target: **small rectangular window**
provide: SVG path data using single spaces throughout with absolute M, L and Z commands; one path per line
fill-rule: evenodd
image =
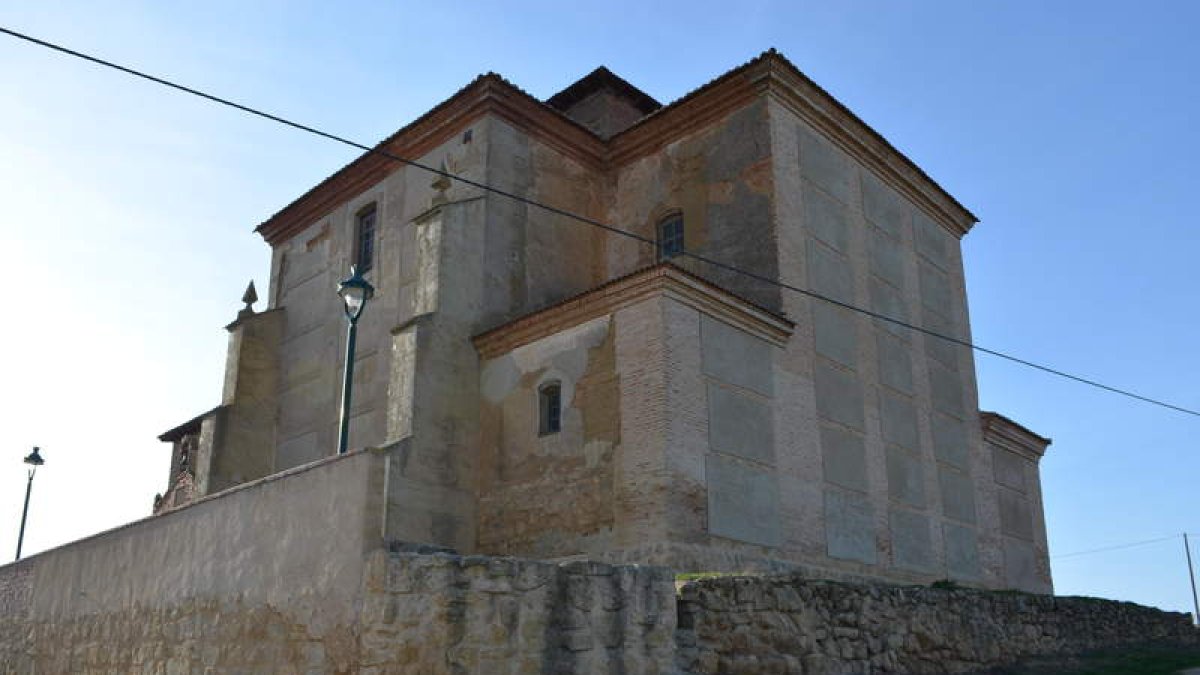
M 684 251 L 684 224 L 682 216 L 677 214 L 671 216 L 660 222 L 658 229 L 659 259 L 662 260 L 676 256 Z
M 376 206 L 372 204 L 359 212 L 356 218 L 356 237 L 354 262 L 360 272 L 364 273 L 370 270 L 373 266 L 375 242 L 376 218 Z
M 557 381 L 543 385 L 539 390 L 539 435 L 545 435 L 557 433 L 561 430 L 561 386 Z

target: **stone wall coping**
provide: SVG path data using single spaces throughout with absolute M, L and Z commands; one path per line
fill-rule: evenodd
M 240 492 L 254 489 L 312 471 L 321 469 L 325 466 L 359 457 L 366 454 L 379 455 L 387 451 L 379 448 L 366 448 L 352 451 L 344 455 L 336 455 L 324 458 L 234 486 L 162 512 L 142 518 L 24 557 L 18 561 L 0 565 L 0 573 L 25 564 L 42 556 L 59 552 L 91 542 L 110 537 L 126 530 L 132 529 L 160 518 L 165 518 L 232 495 Z
M 1043 457 L 1047 448 L 1053 441 L 1049 438 L 1043 437 L 1012 420 L 995 412 L 980 411 L 980 420 L 985 442 L 991 443 L 1012 451 L 1036 463 Z
M 794 328 L 793 322 L 747 301 L 718 286 L 669 263 L 660 263 L 608 282 L 588 291 L 488 330 L 474 337 L 473 341 L 482 358 L 487 359 L 501 355 L 521 346 L 596 318 L 614 313 L 619 309 L 656 297 L 667 297 L 725 322 L 780 347 L 785 345 Z

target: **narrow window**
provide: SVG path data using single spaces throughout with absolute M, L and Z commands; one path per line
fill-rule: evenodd
M 681 214 L 673 214 L 661 221 L 658 226 L 659 259 L 662 260 L 676 256 L 684 251 L 684 222 Z
M 356 237 L 354 262 L 362 273 L 369 271 L 373 266 L 375 242 L 376 218 L 376 206 L 372 204 L 358 212 L 356 219 Z
M 542 385 L 539 389 L 539 435 L 545 435 L 557 433 L 561 430 L 561 386 L 559 382 L 555 381 Z

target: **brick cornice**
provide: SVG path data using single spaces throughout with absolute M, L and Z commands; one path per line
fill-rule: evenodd
M 417 160 L 438 146 L 454 137 L 475 121 L 488 114 L 495 115 L 586 166 L 601 170 L 605 165 L 606 150 L 604 142 L 589 131 L 496 75 L 491 74 L 480 77 L 421 117 L 378 144 L 374 148 L 402 158 Z M 258 226 L 256 230 L 271 246 L 284 241 L 381 180 L 403 164 L 376 152 L 366 152 L 295 200 Z
M 965 234 L 978 219 L 890 143 L 773 49 L 648 115 L 606 142 L 589 130 L 495 74 L 482 76 L 375 147 L 406 159 L 418 159 L 485 115 L 494 115 L 590 169 L 605 171 L 620 167 L 717 122 L 733 112 L 766 97 L 805 120 L 957 236 Z M 256 230 L 272 245 L 280 243 L 378 182 L 399 166 L 398 162 L 369 151 L 333 174 L 260 225 Z
M 1014 452 L 1036 463 L 1039 461 L 1052 441 L 1033 432 L 1025 427 L 1002 415 L 992 412 L 980 411 L 980 419 L 984 440 Z
M 793 323 L 734 295 L 715 285 L 667 263 L 663 263 L 611 281 L 596 288 L 546 308 L 531 313 L 477 335 L 472 340 L 483 359 L 493 358 L 530 343 L 593 319 L 612 314 L 620 309 L 656 297 L 666 297 L 703 312 L 778 346 L 783 346 L 793 331 Z

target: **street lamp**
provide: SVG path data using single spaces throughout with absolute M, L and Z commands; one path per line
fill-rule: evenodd
M 40 456 L 38 447 L 34 447 L 32 452 L 22 460 L 31 467 L 28 472 L 27 490 L 26 492 L 16 553 L 16 560 L 20 560 L 28 510 L 32 485 L 32 481 L 38 467 L 44 464 L 44 459 Z
M 357 322 L 369 300 L 373 297 L 374 287 L 361 275 L 356 266 L 351 266 L 351 276 L 339 283 L 338 292 L 344 303 L 344 309 L 348 324 L 342 398 L 340 415 L 338 452 L 339 456 L 347 452 L 352 385 Z

